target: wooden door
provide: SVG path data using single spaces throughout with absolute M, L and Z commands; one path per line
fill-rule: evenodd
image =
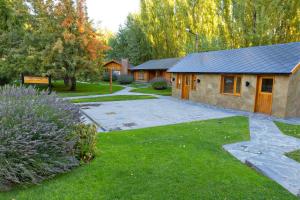
M 191 76 L 189 75 L 184 74 L 183 76 L 182 74 L 182 99 L 187 99 L 188 101 L 189 97 L 190 90 L 191 84 Z
M 272 104 L 273 94 L 274 78 L 272 77 L 264 76 L 260 76 L 262 77 L 258 77 L 257 92 L 255 110 L 255 112 L 259 112 L 271 115 L 272 113 Z

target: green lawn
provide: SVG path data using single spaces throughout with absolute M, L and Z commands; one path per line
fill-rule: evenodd
M 142 88 L 149 87 L 150 83 L 142 83 L 134 82 L 128 85 L 128 86 L 136 88 Z
M 77 88 L 75 92 L 71 91 L 69 91 L 69 88 L 64 86 L 63 82 L 61 81 L 52 82 L 54 86 L 53 91 L 57 92 L 58 95 L 62 97 L 82 96 L 94 95 L 103 94 L 108 94 L 110 93 L 110 89 L 109 84 L 101 82 L 102 83 L 85 83 L 77 82 Z M 122 86 L 114 85 L 113 86 L 113 92 L 116 92 L 124 88 Z
M 133 100 L 153 99 L 157 99 L 156 97 L 148 95 L 118 95 L 114 96 L 106 96 L 102 97 L 90 98 L 79 99 L 69 100 L 73 103 L 77 103 L 94 102 L 101 102 L 116 101 Z
M 131 90 L 131 92 L 143 93 L 148 94 L 154 94 L 166 96 L 170 96 L 172 95 L 172 91 L 171 88 L 170 88 L 163 90 L 157 90 L 153 89 L 150 85 L 150 87 L 144 88 L 139 88 Z
M 300 139 L 300 125 L 292 125 L 284 123 L 278 122 L 276 122 L 276 124 L 282 132 L 286 134 Z M 299 162 L 300 162 L 300 150 L 299 150 L 285 154 L 289 157 Z
M 13 199 L 20 200 L 25 199 L 36 200 L 66 199 L 70 200 L 109 199 L 164 200 L 185 199 L 189 200 L 200 199 L 240 200 L 289 199 L 298 199 L 276 183 L 243 164 L 222 149 L 222 145 L 249 139 L 248 122 L 247 118 L 241 117 L 234 117 L 224 119 L 204 121 L 126 131 L 122 131 L 99 135 L 97 157 L 92 163 L 78 168 L 69 173 L 60 176 L 36 186 L 25 189 L 16 189 L 7 193 L 0 193 L 0 199 Z

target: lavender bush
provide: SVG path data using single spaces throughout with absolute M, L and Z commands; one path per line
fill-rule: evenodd
M 47 96 L 47 92 L 39 92 L 32 88 L 9 86 L 5 86 L 0 89 L 0 190 L 8 190 L 12 185 L 20 184 L 37 183 L 45 179 L 66 171 L 79 164 L 75 154 L 75 147 L 79 137 L 75 132 L 76 126 L 80 121 L 80 115 L 79 110 L 76 106 L 57 98 L 55 94 Z

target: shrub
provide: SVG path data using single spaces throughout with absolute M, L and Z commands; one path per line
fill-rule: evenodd
M 131 75 L 120 75 L 118 78 L 118 82 L 121 84 L 129 84 L 133 82 L 134 80 L 133 76 Z
M 5 76 L 1 76 L 0 74 L 0 86 L 3 85 L 8 84 L 10 81 L 11 80 L 7 77 Z
M 102 76 L 102 80 L 108 82 L 110 81 L 110 73 L 106 72 L 104 72 Z M 117 75 L 113 73 L 112 76 L 112 81 L 116 81 L 118 77 Z
M 88 162 L 92 160 L 95 156 L 96 146 L 96 140 L 97 130 L 95 125 L 87 125 L 81 124 L 76 127 L 76 134 L 78 135 L 79 139 L 79 140 L 76 145 L 77 153 L 76 151 L 77 157 L 78 159 L 84 162 Z
M 165 79 L 161 77 L 157 77 L 159 78 L 155 78 L 151 81 L 151 85 L 153 89 L 158 90 L 163 90 L 168 88 L 168 81 Z
M 5 86 L 0 88 L 0 190 L 7 190 L 12 186 L 18 184 L 25 184 L 36 183 L 60 173 L 65 172 L 78 165 L 79 161 L 76 159 L 75 146 L 78 141 L 78 137 L 74 132 L 76 129 L 75 125 L 80 122 L 80 113 L 78 107 L 60 99 L 54 94 L 48 96 L 46 91 L 40 93 L 32 87 L 27 87 Z

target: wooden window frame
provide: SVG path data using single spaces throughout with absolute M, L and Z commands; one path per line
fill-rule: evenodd
M 145 80 L 145 72 L 143 71 L 138 71 L 138 80 Z M 142 75 L 142 79 L 141 77 Z
M 242 90 L 242 76 L 240 75 L 233 75 L 227 74 L 229 75 L 221 75 L 221 86 L 220 93 L 224 95 L 237 96 L 241 96 Z M 227 77 L 233 77 L 234 79 L 233 93 L 225 93 L 224 90 L 224 79 Z M 239 78 L 241 79 L 240 88 L 240 92 L 238 93 L 236 92 L 237 88 L 237 79 Z
M 274 90 L 274 86 L 275 80 L 274 82 L 275 78 L 272 76 L 261 76 L 259 77 L 263 80 L 264 79 L 272 79 L 273 83 L 272 84 L 272 92 L 264 92 L 260 91 L 262 90 L 262 80 L 261 83 L 258 87 L 258 91 L 259 90 L 261 94 L 273 94 Z

